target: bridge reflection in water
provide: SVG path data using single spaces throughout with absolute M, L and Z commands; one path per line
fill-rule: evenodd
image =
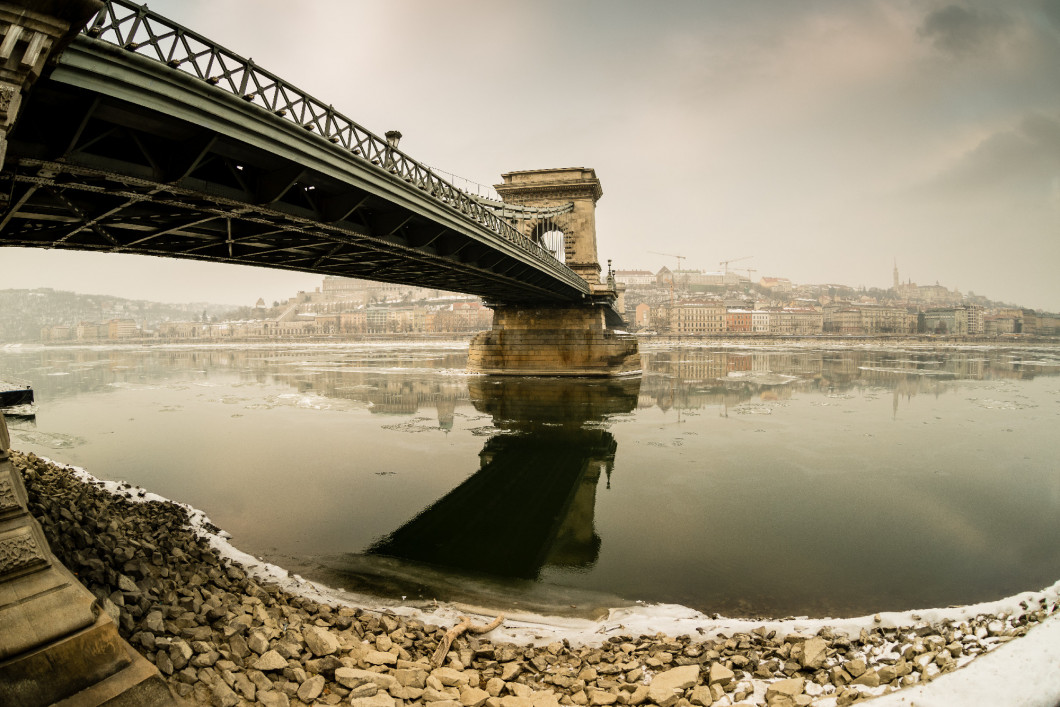
M 488 440 L 480 453 L 481 468 L 464 482 L 367 550 L 371 553 L 470 573 L 535 580 L 544 566 L 588 567 L 596 563 L 601 543 L 593 524 L 597 486 L 602 476 L 611 476 L 617 445 L 611 433 L 598 426 L 610 416 L 635 410 L 641 379 L 603 381 L 481 377 L 469 381 L 470 398 L 477 410 L 490 414 L 499 433 Z

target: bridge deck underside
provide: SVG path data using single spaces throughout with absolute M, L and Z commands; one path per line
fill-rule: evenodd
M 63 80 L 40 80 L 25 105 L 11 138 L 0 184 L 0 245 L 130 253 L 251 265 L 392 282 L 470 293 L 500 303 L 565 302 L 581 300 L 585 291 L 499 237 L 439 211 L 445 208 L 376 164 L 361 164 L 347 155 L 335 155 L 341 170 L 320 169 L 320 159 L 300 159 L 298 144 L 312 138 L 323 146 L 310 144 L 318 153 L 332 147 L 317 136 L 293 134 L 285 149 L 271 149 L 259 140 L 241 139 L 239 124 L 230 131 L 192 120 L 77 84 L 67 71 Z M 234 103 L 227 111 L 246 111 L 244 126 L 263 124 L 276 133 L 270 114 L 228 95 L 214 101 Z

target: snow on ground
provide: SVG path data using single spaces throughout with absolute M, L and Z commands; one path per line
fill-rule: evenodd
M 601 620 L 533 615 L 507 615 L 503 625 L 489 634 L 491 641 L 541 645 L 564 639 L 576 644 L 598 644 L 615 635 L 691 635 L 703 640 L 750 631 L 762 625 L 782 637 L 792 633 L 813 635 L 826 626 L 854 637 L 863 629 L 884 628 L 963 620 L 982 615 L 1014 615 L 1044 600 L 1050 605 L 1060 600 L 1060 581 L 1038 592 L 1025 592 L 995 601 L 957 607 L 896 612 L 842 619 L 747 620 L 708 616 L 681 605 L 644 605 L 611 609 L 607 617 Z M 1060 613 L 1055 614 L 1018 639 L 1004 643 L 960 668 L 933 681 L 878 697 L 871 703 L 883 707 L 951 707 L 955 705 L 990 705 L 994 707 L 1058 707 L 1060 703 Z M 452 604 L 439 604 L 427 607 L 398 605 L 375 598 L 336 590 L 305 579 L 235 548 L 228 540 L 229 535 L 212 524 L 205 513 L 186 504 L 179 504 L 188 511 L 192 528 L 224 557 L 240 564 L 259 582 L 278 584 L 283 590 L 323 603 L 344 604 L 370 611 L 389 611 L 440 626 L 456 625 L 460 616 L 471 615 L 477 622 L 488 623 L 494 616 L 489 610 Z M 122 482 L 99 480 L 83 469 L 48 460 L 52 464 L 70 469 L 77 478 L 138 502 L 156 501 L 172 502 L 162 496 Z M 835 701 L 826 699 L 814 703 L 828 707 Z
M 998 707 L 1055 707 L 1060 704 L 1060 614 L 1055 614 L 1022 637 L 973 661 L 962 669 L 939 677 L 936 681 L 902 690 L 879 698 L 872 702 L 873 707 L 952 707 L 956 705 L 990 705 Z

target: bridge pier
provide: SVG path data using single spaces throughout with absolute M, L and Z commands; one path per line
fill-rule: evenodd
M 619 376 L 641 373 L 641 364 L 636 336 L 608 324 L 609 304 L 589 304 L 564 307 L 494 306 L 493 329 L 476 334 L 469 345 L 468 372 L 500 375 L 559 376 Z
M 116 707 L 176 705 L 158 670 L 120 637 L 112 617 L 102 611 L 95 597 L 53 556 L 40 525 L 27 510 L 27 493 L 21 477 L 9 458 L 9 431 L 0 412 L 0 704 L 32 707 L 60 702 L 71 707 L 91 707 L 104 704 Z

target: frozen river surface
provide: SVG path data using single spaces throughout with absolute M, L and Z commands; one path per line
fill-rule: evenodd
M 14 447 L 85 468 L 100 478 L 122 479 L 204 510 L 245 551 L 335 587 L 409 601 L 466 601 L 498 608 L 586 614 L 599 607 L 644 602 L 677 603 L 730 616 L 842 616 L 985 601 L 1044 587 L 1060 579 L 1060 349 L 1039 347 L 740 348 L 648 347 L 643 378 L 610 382 L 464 376 L 465 344 L 376 343 L 325 346 L 48 348 L 0 347 L 0 374 L 29 379 L 37 391 L 37 417 L 10 419 Z

